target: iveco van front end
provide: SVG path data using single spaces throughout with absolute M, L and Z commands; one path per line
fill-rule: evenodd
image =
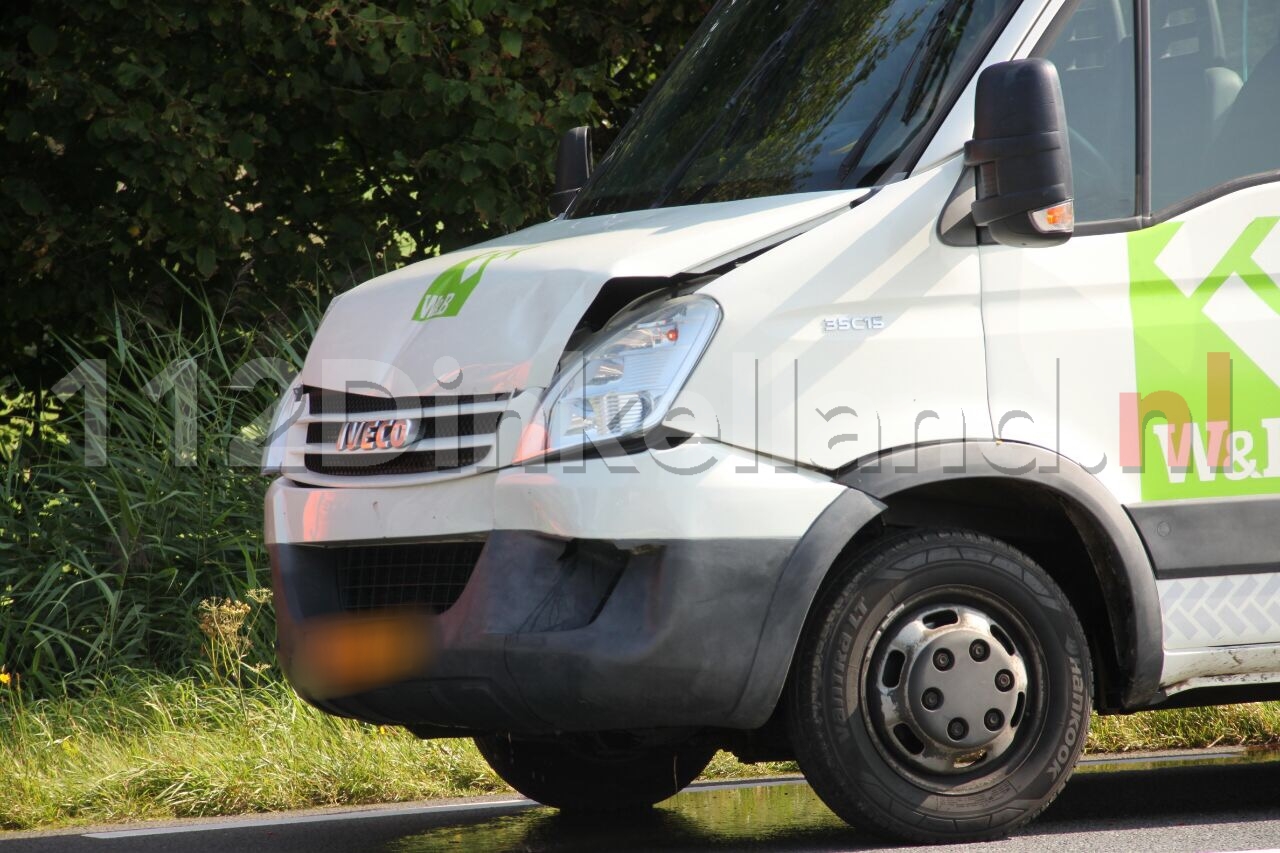
M 280 661 L 301 695 L 330 713 L 407 728 L 423 737 L 472 737 L 496 771 L 521 792 L 550 805 L 583 810 L 650 806 L 696 778 L 717 747 L 751 760 L 797 757 L 815 789 L 843 817 L 886 835 L 917 840 L 996 837 L 1028 820 L 1061 789 L 1082 747 L 1095 687 L 1107 709 L 1153 702 L 1161 667 L 1159 610 L 1147 552 L 1113 491 L 1125 488 L 1036 443 L 998 440 L 1006 421 L 993 414 L 982 277 L 992 239 L 1033 252 L 1071 237 L 1071 171 L 1055 66 L 1027 56 L 1077 4 L 1060 0 L 739 0 L 720 2 L 562 215 L 517 233 L 381 276 L 333 300 L 295 384 L 281 401 L 267 455 L 266 528 L 276 582 Z

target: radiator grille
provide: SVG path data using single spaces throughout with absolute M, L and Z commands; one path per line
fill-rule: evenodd
M 444 613 L 458 600 L 470 578 L 484 547 L 484 542 L 467 541 L 354 547 L 343 549 L 338 565 L 339 603 L 345 612 L 366 612 L 399 607 L 425 608 L 436 614 Z
M 334 454 L 307 454 L 305 458 L 306 468 L 312 472 L 343 477 L 426 474 L 468 467 L 475 464 L 488 453 L 488 446 L 480 448 L 460 448 L 456 450 L 405 452 L 385 459 L 376 456 L 356 457 Z
M 301 420 L 305 423 L 306 445 L 302 461 L 307 471 L 332 477 L 411 476 L 456 471 L 482 464 L 495 447 L 499 425 L 510 399 L 510 394 L 396 397 L 338 392 L 306 387 L 307 408 Z M 400 449 L 372 448 L 364 451 L 338 450 L 337 442 L 349 422 L 412 420 L 411 442 Z
M 403 397 L 395 397 L 339 392 L 307 387 L 303 389 L 308 398 L 308 409 L 311 414 L 342 414 L 346 415 L 371 414 L 410 409 L 479 404 L 501 402 L 509 399 L 509 394 Z

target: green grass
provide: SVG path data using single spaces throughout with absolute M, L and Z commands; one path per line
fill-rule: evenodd
M 88 698 L 41 701 L 0 711 L 0 819 L 0 828 L 15 829 L 130 820 L 220 815 L 321 806 L 364 804 L 489 793 L 505 789 L 468 741 L 422 742 L 399 729 L 384 729 L 329 717 L 300 702 L 286 686 L 275 682 L 242 691 L 230 687 L 202 686 L 191 679 L 128 678 L 105 685 Z
M 398 728 L 383 728 L 330 717 L 301 702 L 283 683 L 271 682 L 246 689 L 199 683 L 195 680 L 125 673 L 84 697 L 18 702 L 12 688 L 0 687 L 0 791 L 0 828 L 11 830 L 138 820 L 210 816 L 340 805 L 356 805 L 487 794 L 509 790 L 488 767 L 469 740 L 421 741 Z M 708 779 L 794 772 L 794 764 L 745 766 L 721 752 L 706 772 Z
M 1234 705 L 1147 712 L 1128 716 L 1094 717 L 1087 748 L 1095 752 L 1119 752 L 1218 747 L 1223 746 L 1280 747 L 1280 702 Z
M 126 672 L 82 697 L 20 701 L 12 685 L 0 687 L 0 807 L 0 829 L 27 829 L 151 819 L 211 816 L 324 806 L 345 806 L 503 792 L 508 789 L 490 771 L 469 741 L 420 741 L 399 729 L 386 729 L 328 717 L 299 701 L 285 685 L 271 681 L 246 689 Z M 1234 745 L 1272 746 L 1280 743 L 1280 703 L 1163 712 L 1095 719 L 1088 746 L 1091 751 L 1120 751 Z M 721 752 L 704 775 L 712 779 L 795 772 L 795 764 L 743 765 Z

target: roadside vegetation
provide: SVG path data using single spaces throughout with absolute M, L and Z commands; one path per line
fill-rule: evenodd
M 1108 753 L 1224 747 L 1280 748 L 1280 702 L 1191 708 L 1140 713 L 1128 716 L 1093 717 L 1087 751 Z
M 83 697 L 23 701 L 13 682 L 0 688 L 0 763 L 0 830 L 166 818 L 199 817 L 337 805 L 344 806 L 487 794 L 510 791 L 492 772 L 469 740 L 421 741 L 400 728 L 367 725 L 330 717 L 308 706 L 277 678 L 244 688 L 194 678 L 180 679 L 123 671 Z M 722 752 L 707 770 L 708 779 L 795 772 L 791 764 L 743 766 Z
M 82 698 L 37 700 L 25 705 L 11 695 L 0 719 L 0 828 L 19 829 L 78 823 L 221 815 L 316 806 L 376 803 L 490 793 L 505 789 L 469 742 L 422 742 L 402 730 L 378 728 L 329 717 L 304 704 L 276 679 L 246 689 L 182 679 L 122 672 Z
M 319 285 L 290 297 L 290 309 L 265 309 L 255 323 L 231 322 L 200 293 L 192 298 L 198 306 L 169 325 L 142 308 L 117 306 L 99 338 L 60 344 L 67 375 L 54 393 L 8 401 L 17 412 L 0 429 L 0 666 L 21 675 L 27 696 L 75 695 L 98 686 L 100 680 L 122 666 L 186 676 L 201 664 L 225 667 L 233 651 L 237 670 L 271 665 L 274 624 L 269 614 L 236 624 L 231 646 L 211 650 L 222 660 L 210 661 L 209 619 L 229 616 L 208 610 L 213 602 L 254 604 L 250 593 L 270 586 L 270 572 L 261 534 L 265 479 L 259 472 L 262 448 L 277 401 L 299 364 L 327 296 Z
M 0 807 L 0 829 L 14 830 L 154 819 L 214 816 L 300 808 L 358 805 L 508 792 L 468 740 L 420 741 L 405 731 L 331 718 L 303 703 L 275 677 L 252 686 L 238 686 L 205 677 L 175 678 L 123 670 L 81 696 L 25 700 L 13 678 L 0 686 Z M 1280 703 L 1151 713 L 1093 720 L 1090 752 L 1244 745 L 1262 747 L 1280 744 Z M 793 764 L 743 765 L 721 752 L 703 776 L 712 779 L 797 772 Z

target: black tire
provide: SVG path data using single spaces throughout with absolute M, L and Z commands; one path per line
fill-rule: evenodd
M 625 735 L 569 735 L 553 740 L 524 740 L 495 735 L 474 738 L 478 749 L 493 770 L 512 787 L 531 800 L 569 812 L 590 813 L 643 810 L 676 794 L 699 776 L 714 754 L 714 748 L 687 742 L 659 745 L 637 744 Z
M 817 602 L 798 649 L 790 691 L 789 726 L 799 765 L 816 793 L 839 816 L 859 828 L 893 840 L 936 843 L 997 839 L 1035 818 L 1054 799 L 1068 779 L 1086 740 L 1093 680 L 1087 642 L 1079 620 L 1059 587 L 1026 555 L 1001 541 L 962 531 L 928 531 L 882 539 L 840 567 Z

